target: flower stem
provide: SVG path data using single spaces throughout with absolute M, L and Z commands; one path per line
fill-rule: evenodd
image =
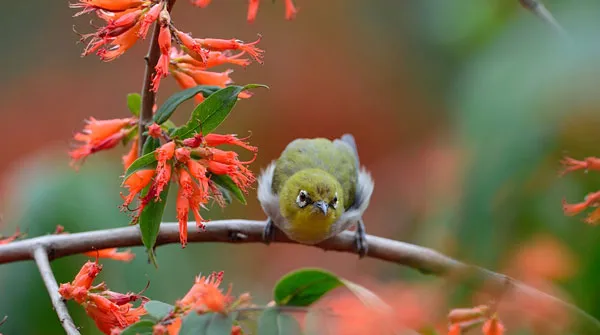
M 145 58 L 146 66 L 141 94 L 142 100 L 139 122 L 139 155 L 142 155 L 143 146 L 147 136 L 143 135 L 147 125 L 151 122 L 153 114 L 153 108 L 156 98 L 155 92 L 151 90 L 152 80 L 155 73 L 155 68 L 160 56 L 160 50 L 158 42 L 158 37 L 160 29 L 160 23 L 158 19 L 154 27 L 148 52 Z M 171 11 L 176 0 L 167 0 L 167 11 Z

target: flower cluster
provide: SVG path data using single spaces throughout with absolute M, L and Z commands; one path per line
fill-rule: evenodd
M 82 9 L 75 16 L 93 12 L 106 23 L 95 32 L 81 35 L 81 41 L 87 43 L 81 56 L 96 53 L 103 61 L 111 61 L 122 55 L 135 44 L 138 39 L 143 39 L 147 36 L 150 26 L 157 21 L 158 37 L 158 43 L 160 50 L 160 54 L 152 81 L 152 90 L 157 91 L 159 87 L 161 79 L 171 73 L 181 87 L 185 88 L 198 85 L 211 85 L 223 87 L 232 82 L 228 75 L 233 71 L 229 69 L 223 72 L 211 72 L 206 70 L 225 63 L 245 66 L 251 63 L 249 59 L 239 58 L 244 54 L 249 55 L 261 64 L 263 51 L 256 46 L 260 39 L 248 44 L 236 39 L 193 38 L 190 34 L 180 31 L 172 24 L 166 0 L 81 0 L 70 7 Z M 202 96 L 198 95 L 197 99 L 201 100 Z
M 249 0 L 247 15 L 248 22 L 252 22 L 255 20 L 260 4 L 260 0 Z M 295 5 L 293 0 L 285 0 L 285 17 L 288 21 L 294 19 L 298 11 Z M 191 0 L 191 3 L 196 6 L 203 8 L 209 5 L 212 0 Z
M 222 193 L 211 178 L 212 175 L 224 175 L 229 177 L 241 191 L 247 193 L 249 188 L 255 181 L 255 175 L 245 166 L 252 162 L 254 158 L 249 161 L 239 161 L 237 152 L 221 150 L 215 147 L 225 144 L 236 145 L 244 148 L 254 153 L 256 158 L 257 149 L 234 135 L 209 134 L 205 136 L 198 134 L 182 141 L 176 140 L 169 140 L 154 152 L 157 163 L 155 169 L 142 169 L 134 172 L 124 180 L 124 185 L 130 192 L 124 198 L 123 208 L 127 209 L 136 197 L 149 185 L 148 191 L 140 197 L 140 204 L 134 215 L 134 222 L 138 219 L 144 208 L 152 201 L 161 201 L 161 194 L 169 182 L 173 180 L 179 185 L 176 203 L 177 218 L 179 223 L 181 245 L 185 247 L 187 240 L 187 229 L 188 213 L 193 212 L 198 228 L 204 228 L 203 222 L 207 221 L 200 216 L 199 209 L 207 204 L 211 197 L 218 204 L 225 207 L 225 203 Z M 152 129 L 158 127 L 154 125 L 150 127 L 150 136 L 154 133 Z
M 474 327 L 483 323 L 482 329 L 483 335 L 503 335 L 505 331 L 505 327 L 500 321 L 495 313 L 490 313 L 490 307 L 486 305 L 481 305 L 471 308 L 460 308 L 451 310 L 448 316 L 448 319 L 450 323 L 448 335 L 461 335 L 463 331 Z
M 589 224 L 596 224 L 600 223 L 600 191 L 599 191 L 588 194 L 582 202 L 570 204 L 563 199 L 563 210 L 565 215 L 572 216 L 577 215 L 590 208 L 595 208 L 584 221 Z M 581 170 L 587 171 L 592 170 L 600 171 L 600 158 L 592 157 L 588 157 L 581 161 L 566 156 L 561 162 L 566 167 L 561 174 L 563 175 L 570 172 Z
M 214 272 L 208 276 L 200 276 L 196 277 L 194 284 L 185 296 L 176 302 L 173 311 L 155 325 L 153 331 L 153 335 L 177 335 L 181 327 L 183 318 L 191 312 L 201 314 L 213 312 L 226 314 L 237 308 L 244 307 L 249 307 L 251 298 L 248 293 L 243 294 L 236 300 L 230 295 L 231 285 L 228 292 L 224 293 L 219 287 L 223 279 L 223 272 Z M 241 334 L 241 327 L 234 325 L 231 331 L 231 335 L 236 335 Z
M 99 330 L 106 334 L 118 334 L 121 330 L 138 321 L 142 315 L 146 314 L 143 304 L 147 299 L 139 294 L 129 293 L 124 294 L 108 290 L 105 282 L 92 286 L 94 280 L 102 270 L 102 266 L 96 262 L 87 261 L 83 266 L 72 282 L 60 284 L 59 292 L 62 297 L 67 300 L 73 300 L 84 308 L 86 312 L 95 322 Z M 140 299 L 142 303 L 139 307 L 135 307 L 132 303 Z

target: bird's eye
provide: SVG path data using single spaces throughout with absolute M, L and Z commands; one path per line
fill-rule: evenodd
M 330 206 L 335 209 L 336 209 L 338 202 L 338 201 L 337 192 L 331 202 Z
M 301 208 L 305 207 L 309 200 L 307 191 L 301 190 L 298 195 L 297 200 L 296 198 L 297 205 Z

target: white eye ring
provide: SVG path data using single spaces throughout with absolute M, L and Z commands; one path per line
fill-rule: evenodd
M 296 202 L 299 207 L 302 208 L 306 206 L 308 202 L 308 193 L 304 190 L 300 190 L 300 191 L 297 197 Z
M 333 209 L 336 209 L 338 202 L 338 196 L 337 192 L 336 192 L 334 197 L 330 205 Z

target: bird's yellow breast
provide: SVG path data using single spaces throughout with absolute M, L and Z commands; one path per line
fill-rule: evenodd
M 326 216 L 313 213 L 306 211 L 299 211 L 291 218 L 289 218 L 289 226 L 286 232 L 290 238 L 299 242 L 309 244 L 317 243 L 329 237 L 331 228 L 337 218 L 333 215 L 328 215 Z

